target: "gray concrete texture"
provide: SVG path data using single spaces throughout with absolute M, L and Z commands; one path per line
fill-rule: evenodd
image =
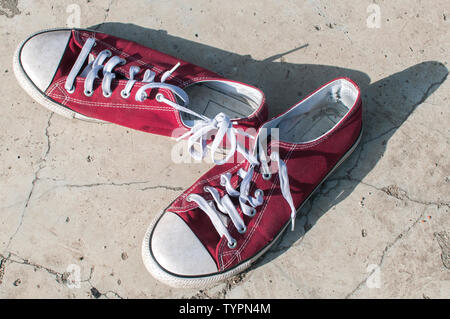
M 450 160 L 450 82 L 447 78 L 450 47 L 450 2 L 446 0 L 376 1 L 283 1 L 152 1 L 62 1 L 0 0 L 0 37 L 2 45 L 0 63 L 0 164 L 0 298 L 401 298 L 450 298 Z M 176 143 L 167 138 L 130 130 L 116 125 L 90 123 L 62 118 L 37 104 L 20 88 L 13 75 L 12 58 L 15 48 L 27 35 L 41 29 L 78 25 L 132 40 L 210 69 L 229 78 L 258 86 L 266 93 L 271 117 L 286 109 L 317 87 L 337 76 L 349 76 L 362 87 L 365 129 L 361 144 L 354 153 L 322 187 L 299 214 L 295 231 L 286 233 L 268 253 L 246 272 L 210 289 L 173 289 L 153 279 L 144 268 L 140 254 L 141 239 L 152 218 L 212 165 L 205 163 L 176 164 L 171 161 L 171 149 Z

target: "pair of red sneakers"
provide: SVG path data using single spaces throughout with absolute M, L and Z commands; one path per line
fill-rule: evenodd
M 31 36 L 20 45 L 14 58 L 14 70 L 19 83 L 37 101 L 52 111 L 69 118 L 110 122 L 146 132 L 186 139 L 190 154 L 197 159 L 203 158 L 209 149 L 216 164 L 154 219 L 145 236 L 142 247 L 142 254 L 145 265 L 154 277 L 174 287 L 203 287 L 230 277 L 246 269 L 269 248 L 290 224 L 294 227 L 296 213 L 320 185 L 355 148 L 360 139 L 362 130 L 362 112 L 360 90 L 350 79 L 338 78 L 324 85 L 279 116 L 269 120 L 263 92 L 253 86 L 226 79 L 208 70 L 130 41 L 94 31 L 59 29 L 39 32 Z M 225 145 L 225 157 L 217 158 L 217 149 Z

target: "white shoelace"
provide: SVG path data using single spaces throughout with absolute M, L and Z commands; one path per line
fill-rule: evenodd
M 147 83 L 136 92 L 135 101 L 143 102 L 148 96 L 145 90 L 152 89 L 168 89 L 182 100 L 184 105 L 180 105 L 165 98 L 160 92 L 156 96 L 157 101 L 166 103 L 178 110 L 193 115 L 201 120 L 196 121 L 190 131 L 179 137 L 181 139 L 189 136 L 188 143 L 189 154 L 196 159 L 201 159 L 205 157 L 207 140 L 211 133 L 217 132 L 210 149 L 212 160 L 217 165 L 224 164 L 237 152 L 243 155 L 250 164 L 248 171 L 240 169 L 237 175 L 242 179 L 238 192 L 231 184 L 231 173 L 221 174 L 221 185 L 225 187 L 227 194 L 221 198 L 218 190 L 208 185 L 204 188 L 213 196 L 214 201 L 207 201 L 201 196 L 197 194 L 189 195 L 188 200 L 196 202 L 201 209 L 208 215 L 219 235 L 227 237 L 229 248 L 236 247 L 237 242 L 230 234 L 221 219 L 219 213 L 215 207 L 214 202 L 221 213 L 228 215 L 240 234 L 246 232 L 246 227 L 230 197 L 239 197 L 239 202 L 242 212 L 249 217 L 255 216 L 257 206 L 263 205 L 263 191 L 257 188 L 254 198 L 249 195 L 250 185 L 256 166 L 262 165 L 263 171 L 268 171 L 265 156 L 259 156 L 259 160 L 245 149 L 237 140 L 238 135 L 254 138 L 250 135 L 233 127 L 233 123 L 226 114 L 220 113 L 211 119 L 188 108 L 189 98 L 184 90 L 176 86 L 164 83 L 181 64 L 177 63 L 172 69 L 162 74 L 160 82 L 154 82 L 155 72 L 146 69 L 142 81 Z M 101 69 L 103 74 L 102 87 L 104 97 L 110 97 L 112 93 L 111 84 L 116 75 L 112 71 L 117 65 L 127 63 L 124 59 L 112 55 L 110 50 L 102 50 L 96 58 L 85 67 L 80 76 L 85 77 L 84 92 L 85 96 L 91 96 L 93 92 L 94 80 L 99 78 L 98 74 Z M 290 191 L 288 175 L 286 164 L 279 157 L 278 153 L 272 152 L 271 159 L 278 162 L 281 193 L 291 208 L 292 231 L 294 227 L 296 212 Z M 95 39 L 89 37 L 86 41 L 65 82 L 65 88 L 70 94 L 75 91 L 74 83 L 76 78 L 95 43 Z M 134 77 L 141 69 L 136 66 L 131 66 L 129 72 L 130 76 L 125 87 L 121 92 L 121 96 L 125 99 L 130 97 L 132 88 L 137 81 Z M 222 160 L 215 160 L 214 155 L 226 136 L 230 144 L 227 156 Z M 195 144 L 200 145 L 200 151 L 195 150 Z M 110 58 L 107 63 L 103 64 L 107 58 Z
M 162 74 L 160 82 L 154 82 L 156 73 L 147 69 L 143 77 L 142 81 L 147 83 L 137 90 L 135 97 L 136 101 L 143 102 L 148 96 L 146 91 L 150 89 L 165 89 L 169 90 L 179 98 L 183 102 L 183 106 L 165 98 L 163 94 L 159 93 L 156 96 L 156 100 L 167 104 L 173 107 L 179 111 L 187 113 L 199 118 L 188 132 L 179 137 L 178 140 L 182 139 L 188 136 L 188 150 L 191 156 L 195 159 L 200 160 L 204 158 L 207 150 L 206 146 L 208 138 L 212 133 L 217 132 L 211 146 L 211 157 L 213 162 L 218 165 L 224 164 L 233 156 L 236 151 L 242 154 L 249 161 L 253 160 L 241 145 L 237 141 L 237 134 L 252 138 L 252 136 L 238 129 L 234 128 L 231 120 L 225 113 L 218 113 L 213 120 L 188 108 L 189 98 L 186 92 L 179 87 L 170 84 L 164 83 L 180 65 L 179 61 L 173 68 Z M 98 54 L 96 58 L 85 67 L 80 76 L 85 78 L 84 87 L 84 94 L 87 96 L 92 96 L 95 79 L 99 78 L 98 74 L 101 69 L 103 74 L 102 87 L 102 92 L 105 97 L 110 97 L 112 93 L 111 86 L 112 81 L 116 76 L 112 71 L 116 66 L 125 64 L 127 61 L 117 56 L 111 57 L 112 53 L 108 50 L 103 50 Z M 68 93 L 73 93 L 75 90 L 74 83 L 77 76 L 95 44 L 95 38 L 89 38 L 86 41 L 65 82 L 65 88 Z M 124 88 L 121 92 L 121 97 L 125 99 L 129 98 L 133 87 L 137 81 L 135 77 L 140 70 L 139 66 L 131 66 L 129 70 L 129 78 Z M 229 142 L 230 148 L 227 154 L 223 160 L 219 160 L 215 159 L 215 155 L 225 136 Z M 200 145 L 200 151 L 195 150 L 195 145 Z M 110 58 L 106 64 L 104 64 L 107 58 Z
M 230 234 L 220 215 L 222 213 L 228 216 L 238 232 L 242 234 L 246 232 L 247 228 L 242 218 L 233 203 L 230 197 L 238 197 L 241 210 L 244 215 L 251 217 L 255 215 L 257 207 L 263 204 L 263 191 L 259 189 L 256 190 L 253 198 L 249 193 L 250 186 L 253 176 L 255 167 L 261 165 L 261 171 L 268 172 L 268 164 L 265 156 L 259 156 L 259 161 L 251 154 L 244 155 L 250 164 L 248 170 L 240 169 L 237 173 L 242 180 L 239 186 L 239 191 L 231 186 L 231 173 L 222 174 L 220 177 L 220 183 L 225 189 L 227 194 L 221 197 L 217 189 L 210 186 L 205 186 L 204 190 L 212 195 L 213 201 L 208 201 L 200 195 L 196 194 L 190 194 L 186 200 L 196 202 L 201 210 L 207 214 L 220 237 L 225 236 L 231 249 L 237 247 L 237 241 Z M 291 211 L 291 229 L 294 230 L 295 225 L 296 211 L 290 190 L 288 173 L 286 164 L 279 156 L 279 152 L 272 152 L 271 157 L 272 161 L 278 162 L 278 171 L 282 195 L 289 204 Z

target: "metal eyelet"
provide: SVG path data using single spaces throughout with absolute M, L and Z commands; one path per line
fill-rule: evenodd
M 145 100 L 147 97 L 148 99 L 148 96 L 146 92 L 142 92 L 139 97 L 138 101 L 142 101 L 141 102 Z
M 256 209 L 254 208 L 252 208 L 251 213 L 247 216 L 252 217 L 254 217 L 256 213 Z
M 122 90 L 120 94 L 122 98 L 126 99 L 130 97 L 130 93 L 129 93 L 124 90 Z
M 263 173 L 262 176 L 263 179 L 266 180 L 270 180 L 272 175 L 271 173 Z
M 108 49 L 105 49 L 107 50 L 103 50 L 107 53 L 108 57 L 110 57 L 112 56 L 112 52 Z
M 73 85 L 70 90 L 65 90 L 70 94 L 74 93 L 75 89 L 75 88 Z
M 112 93 L 113 92 L 105 93 L 107 92 L 103 92 L 103 96 L 106 98 L 107 98 L 111 97 Z
M 234 238 L 233 241 L 230 243 L 229 241 L 227 244 L 230 249 L 233 249 L 237 247 L 237 242 Z
M 126 60 L 122 58 L 121 61 L 121 65 L 124 65 L 128 62 Z
M 159 92 L 156 96 L 156 99 L 158 102 L 162 102 L 162 100 L 164 97 L 164 95 L 160 93 Z
M 85 90 L 84 92 L 85 96 L 89 97 L 93 95 L 94 92 L 92 91 L 87 91 Z
M 238 229 L 238 231 L 240 234 L 244 234 L 247 230 L 247 228 L 248 227 L 244 226 L 240 229 Z

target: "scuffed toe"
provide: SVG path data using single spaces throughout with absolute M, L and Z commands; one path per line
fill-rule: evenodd
M 57 70 L 71 36 L 71 30 L 58 30 L 39 33 L 26 40 L 23 45 L 18 56 L 19 62 L 23 70 L 36 87 L 43 92 L 48 88 Z
M 150 246 L 151 252 L 156 261 L 164 270 L 180 276 L 198 276 L 218 272 L 217 267 L 214 260 L 201 242 L 184 221 L 184 220 L 174 213 L 166 212 L 157 223 L 150 239 Z

